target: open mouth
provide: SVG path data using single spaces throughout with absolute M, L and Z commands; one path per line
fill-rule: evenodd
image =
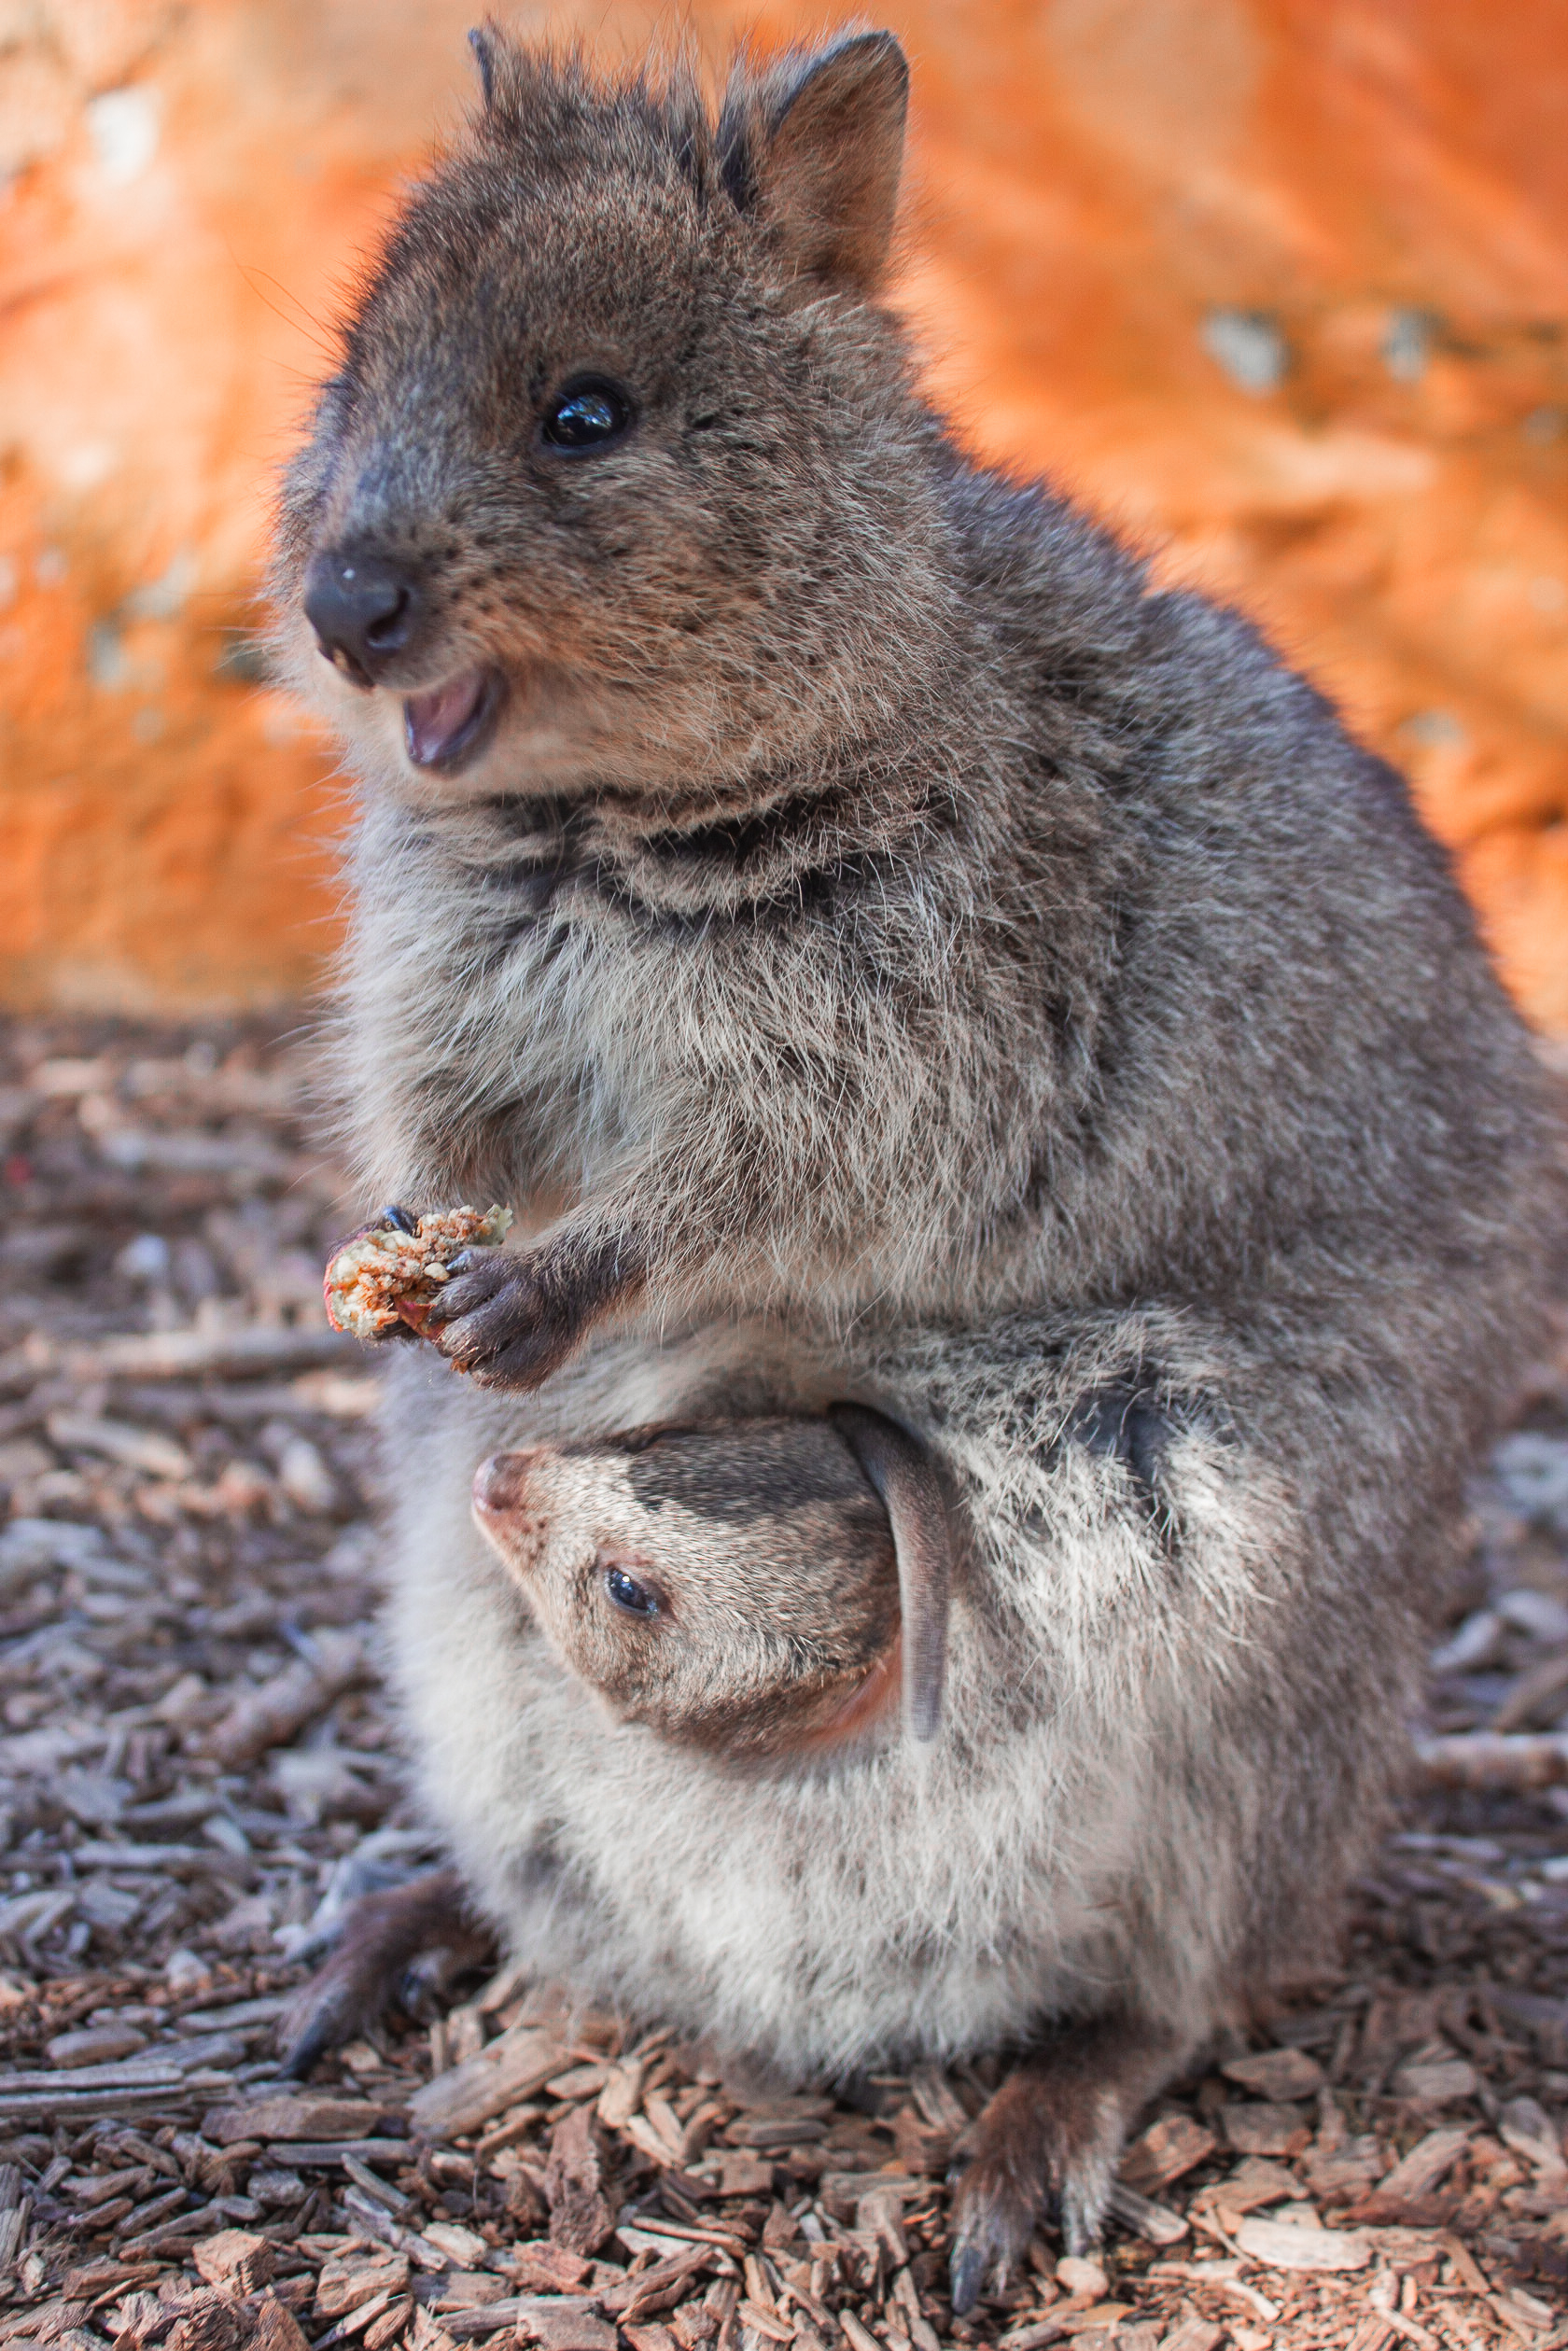
M 427 692 L 404 697 L 404 737 L 410 761 L 417 767 L 452 769 L 475 752 L 488 737 L 500 707 L 503 682 L 495 671 L 476 668 Z

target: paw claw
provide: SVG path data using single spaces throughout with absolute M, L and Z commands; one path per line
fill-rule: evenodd
M 955 2316 L 967 2316 L 978 2303 L 987 2268 L 987 2254 L 984 2246 L 973 2241 L 962 2241 L 955 2245 L 950 2263 L 951 2305 Z
M 1011 2265 L 1022 2257 L 1033 2228 L 1041 2194 L 1019 2179 L 1006 2161 L 996 2152 L 961 2149 L 953 2199 L 954 2247 L 949 2264 L 955 2315 L 963 2316 L 978 2302 L 988 2276 L 1003 2283 Z
M 276 2025 L 276 2042 L 281 2053 L 279 2071 L 287 2078 L 302 2078 L 322 2055 L 349 2037 L 375 2014 L 377 2006 L 373 1994 L 355 1980 L 340 1963 L 331 1962 L 304 1986 Z
M 1065 2252 L 1079 2259 L 1091 2252 L 1100 2241 L 1113 2177 L 1113 2152 L 1101 2147 L 1090 2149 L 1066 2166 L 1059 2195 L 1060 2229 Z

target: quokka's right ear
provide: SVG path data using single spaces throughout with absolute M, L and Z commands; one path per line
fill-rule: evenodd
M 744 66 L 733 74 L 718 131 L 725 180 L 737 203 L 767 225 L 792 273 L 809 285 L 872 295 L 886 275 L 902 173 L 909 80 L 907 62 L 894 35 L 879 32 L 847 36 L 819 51 L 793 54 L 755 78 Z
M 884 1503 L 893 1536 L 901 1599 L 904 1725 L 907 1736 L 919 1742 L 932 1742 L 940 1728 L 944 1700 L 952 1577 L 951 1537 L 941 1487 L 925 1451 L 906 1431 L 879 1413 L 862 1406 L 845 1405 L 830 1407 L 829 1419 L 853 1450 L 865 1476 Z

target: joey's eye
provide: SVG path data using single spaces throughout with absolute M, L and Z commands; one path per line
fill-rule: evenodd
M 632 405 L 628 394 L 606 378 L 589 377 L 576 379 L 554 397 L 545 410 L 542 425 L 543 437 L 552 447 L 572 454 L 590 453 L 612 443 L 624 434 L 632 421 Z
M 604 1574 L 605 1589 L 612 1602 L 624 1612 L 645 1616 L 656 1616 L 660 1607 L 657 1597 L 651 1590 L 621 1569 L 609 1567 Z

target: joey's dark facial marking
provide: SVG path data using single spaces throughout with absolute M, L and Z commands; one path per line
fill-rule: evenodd
M 935 1671 L 940 1705 L 940 1648 L 901 1618 L 901 1583 L 914 1590 L 903 1552 L 910 1522 L 899 1482 L 917 1448 L 898 1432 L 878 1450 L 886 1421 L 867 1412 L 850 1416 L 860 1454 L 828 1421 L 778 1420 L 665 1433 L 622 1447 L 535 1449 L 490 1457 L 474 1478 L 474 1512 L 479 1526 L 518 1580 L 556 1653 L 621 1715 L 677 1741 L 740 1758 L 808 1751 L 869 1730 L 893 1709 L 902 1658 L 914 1654 Z M 893 1529 L 864 1465 L 868 1457 L 892 1493 Z M 924 1713 L 911 1727 L 928 1736 Z

